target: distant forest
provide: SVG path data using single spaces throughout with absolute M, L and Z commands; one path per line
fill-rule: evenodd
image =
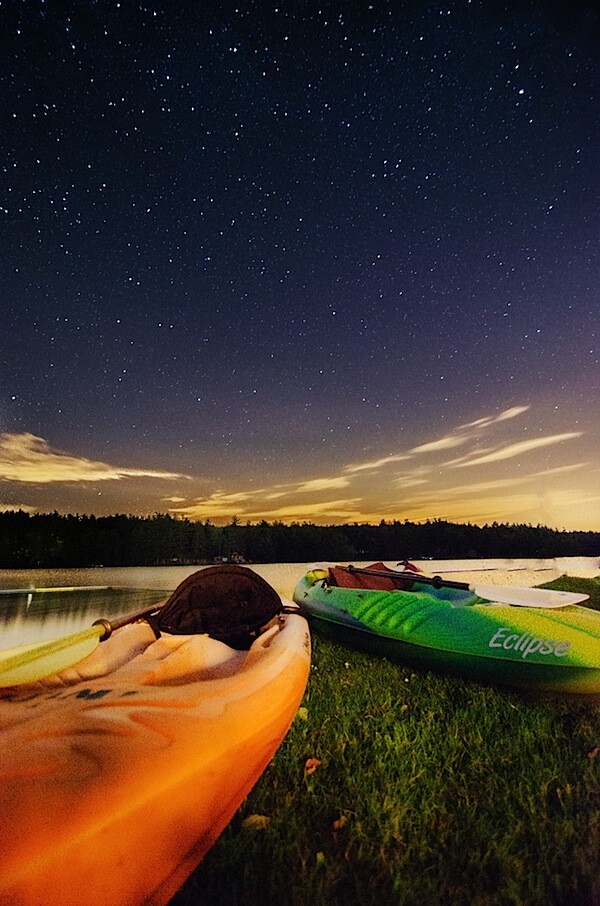
M 29 514 L 23 511 L 0 512 L 0 568 L 39 568 L 110 566 L 156 566 L 212 563 L 223 559 L 253 563 L 412 559 L 517 558 L 539 558 L 561 556 L 600 556 L 600 533 L 559 531 L 542 526 L 494 523 L 483 527 L 437 520 L 420 523 L 405 521 L 383 521 L 376 525 L 355 523 L 336 526 L 262 521 L 256 524 L 242 524 L 236 517 L 226 526 L 215 526 L 210 521 L 195 522 L 162 514 L 145 517 L 122 515 L 96 517 L 91 515 Z

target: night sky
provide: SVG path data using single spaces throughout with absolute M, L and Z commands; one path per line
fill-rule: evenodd
M 170 512 L 201 519 L 338 522 L 439 518 L 483 524 L 494 520 L 600 530 L 599 257 L 598 2 L 376 2 L 170 3 L 13 1 L 0 4 L 2 201 L 0 327 L 0 508 L 104 514 Z

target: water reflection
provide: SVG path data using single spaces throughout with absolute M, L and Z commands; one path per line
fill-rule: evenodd
M 0 570 L 0 589 L 23 589 L 24 593 L 15 595 L 0 594 L 0 648 L 4 649 L 27 643 L 57 638 L 89 627 L 95 619 L 132 613 L 162 600 L 186 578 L 201 567 L 192 565 L 183 567 L 142 567 L 98 568 L 63 570 Z M 290 598 L 294 587 L 310 564 L 258 564 L 249 566 L 267 580 L 283 598 Z M 77 591 L 64 592 L 28 593 L 29 589 L 57 587 L 80 587 Z
M 66 635 L 88 627 L 99 617 L 110 618 L 143 610 L 166 598 L 169 594 L 156 589 L 118 588 L 104 588 L 91 590 L 79 590 L 60 592 L 41 592 L 4 594 L 0 596 L 0 626 L 1 648 L 7 648 L 33 641 L 42 641 Z

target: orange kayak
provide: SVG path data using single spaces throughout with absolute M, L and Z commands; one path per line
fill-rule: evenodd
M 306 685 L 310 662 L 310 642 L 306 621 L 296 613 L 284 613 L 245 650 L 238 650 L 205 635 L 155 635 L 145 622 L 119 628 L 86 659 L 56 678 L 4 691 L 0 699 L 0 903 L 66 906 L 166 903 L 207 852 L 274 755 L 296 713 Z

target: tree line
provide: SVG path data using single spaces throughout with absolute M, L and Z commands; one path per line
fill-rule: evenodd
M 146 517 L 120 514 L 100 517 L 90 515 L 32 514 L 22 511 L 0 512 L 0 568 L 66 568 L 100 566 L 151 566 L 212 563 L 225 560 L 254 563 L 369 560 L 497 558 L 535 558 L 600 555 L 600 532 L 568 532 L 537 525 L 495 523 L 483 526 L 434 520 L 421 523 L 406 521 L 382 521 L 378 524 L 317 525 L 312 523 L 259 522 L 242 524 L 235 516 L 228 525 L 216 526 L 209 521 L 196 522 L 159 513 Z

